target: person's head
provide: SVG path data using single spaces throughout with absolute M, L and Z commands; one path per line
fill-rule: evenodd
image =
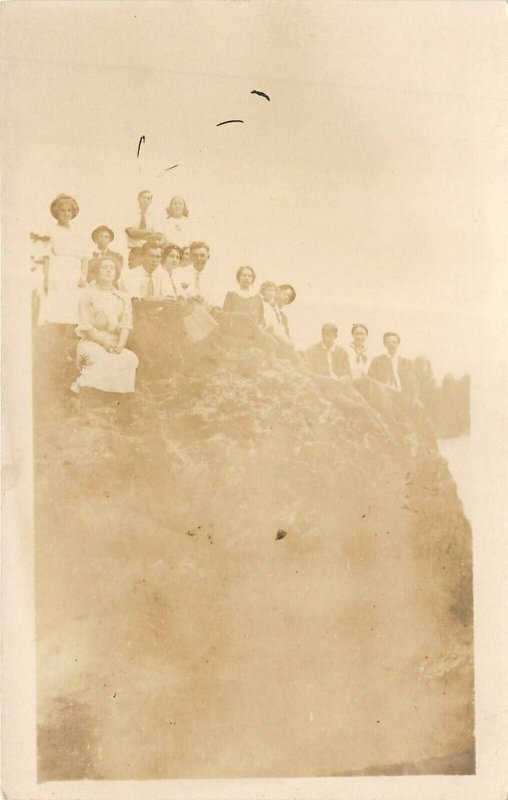
M 359 346 L 363 346 L 368 336 L 368 331 L 367 327 L 363 324 L 359 323 L 355 323 L 352 327 L 351 332 L 355 345 Z
M 274 282 L 270 281 L 266 281 L 261 285 L 260 290 L 260 294 L 267 303 L 273 304 L 277 296 L 278 291 L 278 287 Z
M 53 217 L 57 220 L 59 224 L 68 225 L 71 219 L 75 218 L 79 212 L 79 207 L 77 202 L 69 195 L 62 193 L 53 200 L 50 206 L 50 211 Z
M 236 279 L 240 287 L 245 290 L 250 288 L 254 282 L 256 278 L 255 272 L 253 268 L 249 266 L 242 266 L 237 270 L 236 275 Z
M 147 240 L 143 245 L 141 249 L 141 261 L 146 271 L 150 274 L 161 264 L 162 254 L 161 247 L 154 243 Z
M 171 273 L 174 269 L 180 265 L 182 257 L 182 251 L 176 244 L 170 244 L 166 247 L 165 247 L 162 253 L 162 263 L 164 267 L 167 271 Z
M 93 260 L 92 264 L 92 275 L 100 286 L 109 287 L 117 284 L 120 274 L 120 266 L 113 258 L 107 257 L 104 257 Z
M 183 197 L 178 196 L 174 196 L 171 200 L 169 204 L 166 208 L 168 218 L 174 217 L 175 218 L 187 217 L 189 212 L 185 201 Z
M 383 343 L 389 355 L 395 355 L 399 346 L 400 342 L 400 337 L 397 333 L 393 332 L 386 332 L 383 336 Z
M 142 263 L 141 247 L 137 247 L 129 249 L 128 260 L 128 264 L 130 270 L 138 266 Z
M 328 348 L 332 347 L 335 342 L 337 338 L 338 332 L 337 326 L 332 323 L 325 323 L 322 327 L 322 341 L 325 347 Z
M 148 190 L 143 190 L 138 193 L 138 202 L 140 209 L 144 212 L 147 210 L 151 203 L 153 198 L 152 193 Z
M 108 247 L 110 243 L 114 240 L 114 234 L 112 230 L 108 227 L 104 225 L 101 225 L 94 230 L 91 235 L 92 240 L 95 242 L 100 250 L 105 251 Z
M 204 269 L 209 258 L 210 250 L 208 244 L 203 241 L 195 241 L 190 244 L 190 258 L 195 269 L 200 272 Z
M 296 296 L 295 288 L 288 284 L 278 285 L 278 302 L 281 307 L 291 304 L 295 300 Z

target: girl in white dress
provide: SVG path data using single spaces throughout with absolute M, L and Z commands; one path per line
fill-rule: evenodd
M 39 323 L 45 322 L 61 324 L 76 324 L 78 320 L 78 310 L 79 288 L 86 286 L 88 264 L 86 244 L 78 232 L 70 224 L 79 212 L 79 206 L 73 198 L 65 194 L 60 194 L 52 202 L 50 208 L 51 214 L 57 221 L 45 238 L 46 250 L 43 260 L 43 290 L 40 309 Z
M 175 196 L 171 200 L 169 205 L 166 209 L 167 217 L 164 229 L 164 233 L 167 243 L 176 244 L 181 249 L 183 254 L 182 261 L 184 264 L 190 262 L 189 253 L 190 242 L 193 238 L 188 219 L 189 212 L 185 199 L 179 196 Z
M 118 393 L 133 393 L 138 359 L 134 353 L 125 347 L 132 324 L 132 307 L 130 297 L 115 287 L 120 272 L 117 264 L 111 257 L 105 257 L 95 262 L 96 283 L 82 290 L 79 300 L 79 323 L 76 330 L 80 338 L 77 348 L 77 360 L 82 372 L 70 389 L 77 393 L 82 386 L 107 392 Z

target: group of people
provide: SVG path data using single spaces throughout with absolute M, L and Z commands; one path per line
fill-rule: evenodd
M 323 324 L 320 341 L 301 354 L 295 350 L 285 309 L 297 299 L 294 286 L 266 281 L 256 290 L 256 272 L 251 266 L 240 266 L 236 272 L 236 286 L 226 293 L 222 306 L 211 303 L 206 268 L 210 253 L 209 245 L 191 234 L 186 201 L 173 196 L 163 220 L 151 211 L 152 193 L 144 190 L 138 194 L 138 206 L 124 230 L 127 265 L 122 254 L 114 249 L 115 234 L 111 228 L 102 224 L 92 232 L 93 249 L 88 250 L 71 224 L 80 211 L 77 201 L 62 193 L 51 202 L 50 210 L 55 222 L 50 232 L 42 236 L 32 233 L 32 240 L 43 245 L 37 260 L 42 272 L 38 322 L 56 326 L 72 326 L 77 334 L 77 361 L 80 371 L 71 388 L 77 394 L 84 387 L 110 393 L 130 394 L 134 392 L 137 369 L 152 363 L 175 364 L 200 350 L 215 353 L 228 346 L 259 347 L 271 366 L 284 359 L 313 377 L 323 394 L 338 406 L 355 411 L 376 427 L 397 426 L 418 412 L 419 400 L 412 362 L 398 355 L 400 336 L 388 331 L 382 339 L 387 353 L 371 358 L 367 346 L 368 328 L 362 323 L 352 325 L 352 340 L 347 350 L 337 345 L 338 328 L 332 323 Z

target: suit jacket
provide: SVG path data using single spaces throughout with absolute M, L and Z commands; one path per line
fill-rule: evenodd
M 373 358 L 369 370 L 369 375 L 376 380 L 397 390 L 397 388 L 394 382 L 392 361 L 387 353 Z M 413 398 L 416 396 L 416 380 L 412 361 L 399 355 L 398 360 L 398 377 L 401 388 L 401 392 L 408 397 Z
M 322 342 L 318 342 L 307 350 L 305 356 L 305 360 L 308 367 L 311 371 L 319 375 L 330 376 L 330 373 L 326 350 L 323 346 Z M 345 350 L 341 347 L 336 346 L 332 351 L 332 370 L 336 377 L 351 374 L 348 356 Z

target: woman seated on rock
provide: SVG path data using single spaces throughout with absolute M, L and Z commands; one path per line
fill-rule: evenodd
M 380 413 L 387 422 L 397 425 L 403 420 L 403 416 L 392 401 L 389 388 L 368 375 L 372 358 L 367 347 L 368 330 L 367 326 L 361 323 L 354 323 L 351 330 L 352 339 L 347 350 L 354 388 L 360 392 L 373 408 Z
M 129 296 L 117 288 L 119 273 L 119 266 L 111 257 L 94 260 L 95 284 L 82 290 L 79 300 L 79 321 L 76 331 L 80 338 L 77 347 L 77 360 L 82 372 L 70 388 L 77 393 L 83 387 L 114 393 L 132 393 L 134 389 L 136 370 L 138 365 L 138 357 L 125 346 L 132 326 L 132 308 Z
M 271 336 L 272 336 L 281 347 L 282 351 L 287 354 L 289 351 L 293 351 L 294 347 L 289 335 L 287 326 L 281 308 L 277 301 L 280 296 L 279 288 L 273 281 L 265 281 L 260 288 L 260 293 L 263 302 L 264 330 Z
M 181 248 L 177 245 L 173 243 L 169 243 L 164 249 L 162 253 L 162 266 L 169 278 L 169 292 L 168 296 L 176 300 L 177 294 L 177 290 L 173 281 L 172 275 L 174 270 L 180 267 L 183 253 Z
M 296 292 L 293 286 L 289 284 L 282 284 L 277 287 L 276 305 L 279 311 L 279 312 L 283 326 L 289 340 L 291 340 L 288 318 L 286 314 L 284 313 L 283 308 L 293 303 L 296 298 Z
M 236 272 L 236 280 L 239 287 L 226 294 L 222 308 L 222 314 L 228 314 L 235 315 L 240 326 L 243 322 L 248 328 L 252 328 L 253 323 L 258 327 L 264 326 L 263 307 L 263 301 L 253 286 L 256 279 L 256 274 L 251 267 L 240 267 Z

